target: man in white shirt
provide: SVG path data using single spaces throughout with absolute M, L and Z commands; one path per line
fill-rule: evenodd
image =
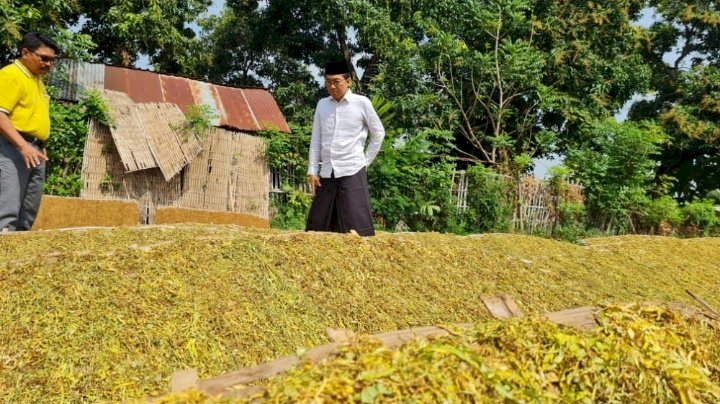
M 351 82 L 348 64 L 344 61 L 327 63 L 325 70 L 325 83 L 330 96 L 322 99 L 318 102 L 315 113 L 309 153 L 308 182 L 314 197 L 308 218 L 306 231 L 328 231 L 345 233 L 353 230 L 362 236 L 371 236 L 375 234 L 373 227 L 367 177 L 367 169 L 379 152 L 386 132 L 370 100 L 366 97 L 353 93 L 349 88 Z M 370 140 L 366 146 L 369 132 Z

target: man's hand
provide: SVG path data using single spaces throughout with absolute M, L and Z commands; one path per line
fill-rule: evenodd
M 25 162 L 27 168 L 34 168 L 38 166 L 42 161 L 47 161 L 48 159 L 45 151 L 40 151 L 28 143 L 26 142 L 19 150 Z
M 315 175 L 308 175 L 307 177 L 307 181 L 310 187 L 311 195 L 315 195 L 316 191 L 316 187 L 317 188 L 321 186 L 320 179 L 320 177 Z

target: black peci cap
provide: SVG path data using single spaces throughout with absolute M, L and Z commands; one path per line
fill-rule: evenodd
M 325 65 L 325 75 L 349 74 L 350 72 L 349 68 L 346 62 L 343 60 L 341 61 L 336 61 L 330 62 Z

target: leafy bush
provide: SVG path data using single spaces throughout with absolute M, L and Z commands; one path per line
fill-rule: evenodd
M 307 161 L 310 137 L 309 133 L 303 131 L 302 128 L 291 126 L 292 133 L 283 132 L 275 129 L 267 130 L 259 133 L 259 135 L 267 140 L 267 147 L 265 151 L 265 156 L 270 166 L 274 169 L 289 173 L 295 177 L 301 177 L 304 179 L 307 167 Z
M 285 185 L 283 188 L 284 195 L 281 197 L 285 200 L 273 200 L 274 207 L 278 212 L 271 218 L 271 225 L 273 228 L 301 230 L 305 228 L 307 218 L 312 201 L 311 196 L 301 190 Z
M 588 210 L 589 225 L 620 233 L 631 230 L 633 225 L 632 218 L 635 213 L 641 211 L 643 206 L 647 205 L 649 199 L 646 193 L 655 175 L 654 171 L 656 166 L 653 156 L 659 152 L 659 144 L 664 141 L 665 135 L 659 128 L 651 124 L 619 123 L 611 119 L 600 122 L 596 122 L 586 128 L 585 140 L 567 153 L 566 164 L 572 171 L 573 175 L 585 188 L 586 206 Z
M 586 219 L 586 210 L 584 205 L 580 202 L 564 201 L 560 201 L 556 207 L 556 221 L 553 227 L 552 233 L 552 237 L 558 239 L 572 242 L 576 242 L 581 238 L 585 236 Z
M 505 178 L 491 169 L 480 165 L 470 167 L 467 171 L 470 177 L 468 195 L 468 210 L 466 214 L 474 219 L 472 226 L 473 232 L 507 232 L 511 230 L 511 220 L 513 213 L 512 194 L 514 189 Z
M 686 203 L 682 209 L 683 223 L 686 228 L 686 232 L 689 235 L 703 234 L 704 235 L 714 234 L 717 230 L 720 221 L 717 216 L 713 202 L 706 200 L 698 200 L 692 202 Z
M 425 130 L 409 136 L 402 136 L 389 130 L 379 155 L 370 167 L 368 176 L 372 204 L 376 220 L 382 228 L 393 229 L 401 220 L 415 231 L 433 230 L 442 231 L 452 216 L 452 199 L 451 195 L 453 163 L 447 158 L 442 156 L 444 150 L 442 145 L 449 140 L 450 133 L 434 130 Z
M 46 180 L 44 190 L 46 194 L 62 196 L 79 196 L 82 186 L 80 178 L 85 141 L 88 133 L 88 120 L 94 119 L 101 123 L 106 125 L 110 124 L 107 106 L 98 91 L 93 90 L 85 93 L 79 102 L 65 104 L 55 101 L 51 103 L 50 115 L 51 121 L 51 135 L 47 149 L 48 157 L 46 169 Z
M 666 233 L 669 229 L 662 231 L 663 227 L 670 226 L 674 228 L 680 225 L 683 219 L 681 210 L 676 200 L 666 195 L 659 198 L 650 200 L 648 204 L 643 209 L 641 217 L 641 223 L 644 228 L 652 234 L 657 232 Z
M 186 141 L 193 136 L 202 142 L 207 136 L 207 132 L 212 128 L 212 122 L 218 118 L 212 107 L 206 104 L 198 105 L 192 104 L 187 106 L 187 111 L 185 114 L 185 119 L 183 123 L 173 128 L 175 130 L 181 133 L 184 142 Z

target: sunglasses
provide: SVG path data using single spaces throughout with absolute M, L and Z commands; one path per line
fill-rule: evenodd
M 29 51 L 31 52 L 40 58 L 40 60 L 44 63 L 54 64 L 58 61 L 58 57 L 54 56 L 49 56 L 40 54 L 35 51 Z

